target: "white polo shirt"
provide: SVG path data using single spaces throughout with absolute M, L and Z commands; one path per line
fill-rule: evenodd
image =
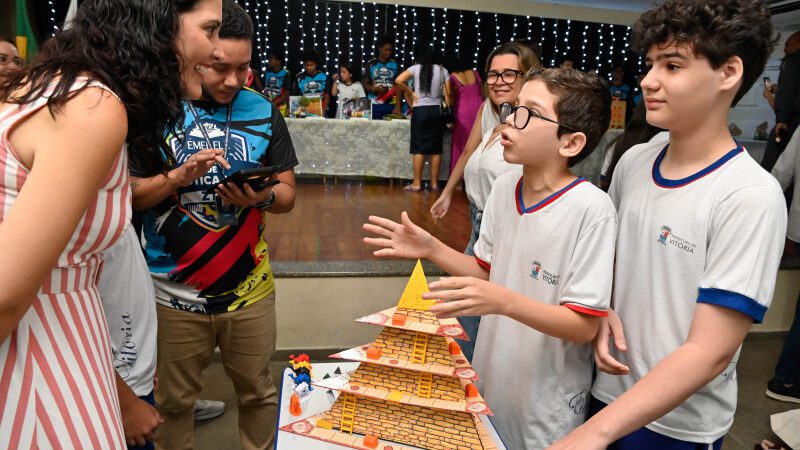
M 616 214 L 608 195 L 582 178 L 535 205 L 526 207 L 521 198 L 522 177 L 517 173 L 506 173 L 496 180 L 487 203 L 475 252 L 480 263 L 490 269 L 490 281 L 546 304 L 561 305 L 581 313 L 602 316 L 606 315 L 610 300 L 616 229 Z M 494 413 L 493 423 L 508 449 L 543 449 L 585 421 L 592 380 L 591 344 L 575 344 L 544 334 L 505 316 L 489 315 L 482 318 L 476 342 L 473 365 L 481 378 L 478 385 Z
M 615 171 L 610 191 L 619 216 L 619 232 L 617 243 L 613 304 L 622 321 L 628 346 L 628 352 L 612 352 L 613 356 L 630 367 L 631 373 L 625 377 L 599 373 L 592 394 L 608 404 L 630 388 L 661 360 L 686 342 L 697 302 L 707 303 L 737 310 L 760 323 L 772 298 L 787 223 L 785 203 L 777 181 L 765 171 L 740 146 L 701 171 L 680 181 L 662 178 L 659 168 L 669 144 L 648 143 L 634 147 L 623 156 Z M 699 443 L 711 443 L 726 434 L 732 424 L 737 400 L 736 367 L 738 352 L 725 370 L 676 409 L 647 426 L 650 430 L 676 439 Z

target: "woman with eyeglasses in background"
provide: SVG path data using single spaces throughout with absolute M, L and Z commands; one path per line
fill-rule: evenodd
M 521 170 L 521 166 L 509 164 L 503 159 L 503 148 L 500 144 L 500 133 L 505 126 L 500 115 L 500 106 L 505 103 L 515 105 L 523 83 L 524 74 L 532 68 L 541 67 L 539 59 L 529 47 L 517 42 L 508 42 L 498 46 L 488 56 L 485 67 L 488 98 L 479 111 L 465 148 L 453 170 L 445 187 L 440 196 L 430 209 L 434 221 L 441 219 L 448 211 L 453 193 L 463 178 L 470 205 L 470 217 L 472 228 L 469 242 L 465 250 L 467 255 L 474 255 L 473 248 L 478 239 L 483 208 L 495 179 L 510 170 Z M 479 324 L 480 317 L 458 317 L 459 322 L 470 337 L 472 341 L 459 341 L 465 356 L 471 360 Z

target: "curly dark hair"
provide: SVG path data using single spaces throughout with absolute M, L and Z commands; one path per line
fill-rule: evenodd
M 17 104 L 26 104 L 42 97 L 51 83 L 55 81 L 55 89 L 46 102 L 50 113 L 54 115 L 85 88 L 69 91 L 79 76 L 98 81 L 109 87 L 120 98 L 127 112 L 129 155 L 144 172 L 156 174 L 168 169 L 161 150 L 171 157 L 171 151 L 164 138 L 165 129 L 174 131 L 183 119 L 181 73 L 179 57 L 173 42 L 179 30 L 179 15 L 192 10 L 201 0 L 94 0 L 82 2 L 69 29 L 60 31 L 43 45 L 37 58 L 27 70 L 10 78 L 0 86 L 0 101 Z
M 607 84 L 602 79 L 574 69 L 564 68 L 533 68 L 526 73 L 524 81 L 539 80 L 544 82 L 547 88 L 557 99 L 553 105 L 557 118 L 554 119 L 570 128 L 559 125 L 557 132 L 558 137 L 578 130 L 586 135 L 586 143 L 578 155 L 571 157 L 568 161 L 568 166 L 572 167 L 589 156 L 598 144 L 609 127 L 611 114 L 611 96 Z
M 673 43 L 689 45 L 695 55 L 706 57 L 713 68 L 717 69 L 731 57 L 736 56 L 741 57 L 743 64 L 742 83 L 733 100 L 733 107 L 752 86 L 762 72 L 776 42 L 773 33 L 770 12 L 762 0 L 667 0 L 662 4 L 645 12 L 632 27 L 632 49 L 644 56 L 653 44 L 668 45 Z

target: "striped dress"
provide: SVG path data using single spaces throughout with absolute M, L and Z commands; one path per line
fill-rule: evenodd
M 130 194 L 126 152 L 123 147 L 96 199 L 87 210 L 58 260 L 57 265 L 45 280 L 30 308 L 22 318 L 17 327 L 0 346 L 0 449 L 56 448 L 107 449 L 125 448 L 107 326 L 97 287 L 97 280 L 102 264 L 100 253 L 119 239 L 130 218 Z M 7 107 L 0 112 L 0 223 L 10 213 L 30 171 L 20 163 L 8 141 L 8 131 L 18 121 L 45 106 L 46 98 L 41 98 L 29 104 Z M 79 80 L 72 86 L 73 90 L 86 84 L 86 80 Z M 90 85 L 110 91 L 106 86 L 92 81 Z

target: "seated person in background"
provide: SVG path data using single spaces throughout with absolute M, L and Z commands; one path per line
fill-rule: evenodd
M 297 74 L 293 89 L 293 95 L 309 97 L 318 97 L 322 99 L 322 108 L 323 114 L 327 110 L 329 101 L 330 81 L 326 73 L 318 70 L 321 60 L 319 53 L 314 50 L 304 52 L 303 59 L 304 70 Z
M 281 113 L 285 116 L 287 107 L 288 100 L 292 86 L 292 78 L 291 74 L 284 66 L 283 56 L 278 51 L 271 51 L 268 57 L 268 69 L 265 74 L 265 85 L 263 93 L 274 105 L 280 109 Z
M 529 71 L 519 96 L 519 106 L 503 105 L 506 127 L 501 136 L 507 162 L 524 166 L 522 172 L 507 172 L 495 181 L 484 212 L 480 235 L 473 257 L 450 248 L 410 221 L 404 211 L 400 223 L 371 215 L 364 229 L 380 237 L 363 239 L 366 243 L 381 248 L 373 253 L 377 256 L 427 258 L 455 277 L 429 284 L 431 291 L 422 297 L 440 302 L 430 309 L 440 317 L 483 315 L 472 364 L 482 380 L 477 382 L 494 414 L 493 424 L 508 449 L 542 449 L 584 422 L 592 381 L 591 341 L 596 334 L 601 317 L 606 315 L 610 300 L 617 223 L 614 207 L 608 196 L 592 184 L 572 174 L 569 168 L 588 156 L 607 130 L 610 120 L 610 95 L 603 81 L 572 69 L 548 69 Z
M 337 98 L 337 107 L 336 118 L 343 118 L 342 110 L 343 104 L 349 100 L 367 97 L 362 84 L 358 81 L 354 81 L 360 78 L 356 72 L 354 65 L 342 62 L 340 65 L 338 74 L 333 75 L 333 81 L 331 89 L 331 95 Z
M 400 73 L 400 67 L 396 60 L 392 59 L 395 50 L 393 42 L 387 37 L 383 37 L 377 43 L 378 57 L 369 60 L 364 67 L 362 83 L 369 98 L 381 103 L 387 103 L 400 104 L 400 92 L 396 89 L 393 90 L 396 78 Z

